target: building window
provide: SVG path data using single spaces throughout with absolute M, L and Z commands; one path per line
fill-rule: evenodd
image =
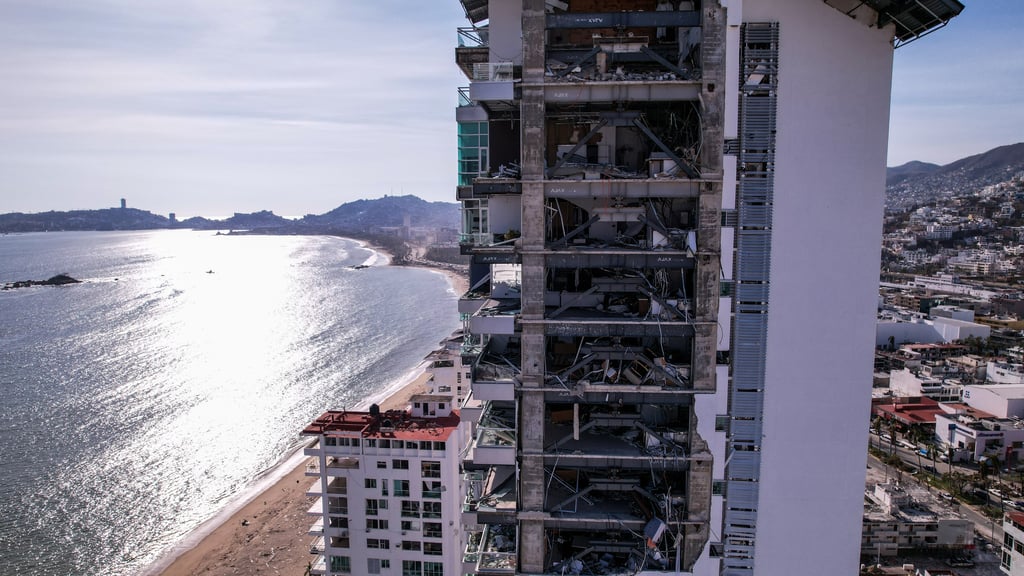
M 401 504 L 401 517 L 420 518 L 420 509 L 419 502 L 413 501 L 403 500 Z
M 382 569 L 390 569 L 390 559 L 383 559 L 367 558 L 368 566 L 368 574 L 381 574 Z
M 421 487 L 422 497 L 426 498 L 441 499 L 441 485 L 440 481 L 423 481 Z
M 432 441 L 420 441 L 419 445 L 419 449 L 422 450 L 427 451 L 431 450 L 432 445 Z
M 397 460 L 392 460 L 392 468 L 398 470 L 409 470 L 409 460 L 401 460 L 395 459 Z
M 386 461 L 377 461 L 377 468 L 380 469 L 386 469 L 387 467 Z
M 366 502 L 365 514 L 368 516 L 377 516 L 379 510 L 385 510 L 388 508 L 386 499 L 367 499 Z
M 416 521 L 401 521 L 401 531 L 420 531 L 420 523 Z
M 397 497 L 408 497 L 410 494 L 410 484 L 408 480 L 393 480 L 393 495 Z
M 436 461 L 423 461 L 421 464 L 421 474 L 423 478 L 441 478 L 441 471 L 440 462 Z
M 439 556 L 443 555 L 441 542 L 423 542 L 423 555 L 434 555 Z
M 712 487 L 712 495 L 717 496 L 723 495 L 725 491 L 726 483 L 724 480 L 714 480 Z
M 420 561 L 404 560 L 402 562 L 402 576 L 422 576 L 422 565 Z
M 390 543 L 388 539 L 367 539 L 367 548 L 372 549 L 390 549 Z
M 716 415 L 715 420 L 715 430 L 720 432 L 727 431 L 730 419 L 729 415 Z
M 351 561 L 349 557 L 345 556 L 330 556 L 330 572 L 346 573 L 345 574 L 351 573 Z
M 486 175 L 489 164 L 488 157 L 489 148 L 488 121 L 480 122 L 460 122 L 457 129 L 459 186 L 471 186 L 473 178 Z
M 423 536 L 431 538 L 442 538 L 442 523 L 427 522 L 423 522 Z
M 423 576 L 443 576 L 443 563 L 439 562 L 423 562 Z
M 434 442 L 433 443 L 433 450 L 438 451 L 442 451 L 446 450 L 446 443 L 442 442 L 438 442 L 436 441 Z
M 422 505 L 423 512 L 422 513 L 422 518 L 441 518 L 441 502 L 423 502 Z
M 377 486 L 377 480 L 373 478 L 368 478 L 364 479 L 364 488 L 369 489 L 376 488 Z
M 327 446 L 337 446 L 337 439 L 332 437 L 326 437 L 324 440 L 324 444 Z
M 711 543 L 710 548 L 710 557 L 715 558 L 720 558 L 724 556 L 724 543 Z
M 402 541 L 401 549 L 408 551 L 421 551 L 421 543 L 418 541 Z
M 388 520 L 384 519 L 370 518 L 366 518 L 366 528 L 369 530 L 388 530 Z
M 375 439 L 367 439 L 365 445 L 368 448 L 376 448 L 377 446 L 377 440 Z

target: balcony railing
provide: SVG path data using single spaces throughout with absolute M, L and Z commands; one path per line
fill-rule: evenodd
M 466 86 L 458 88 L 458 107 L 472 106 L 476 104 L 470 97 L 470 87 Z
M 469 48 L 486 47 L 488 44 L 489 30 L 486 28 L 464 27 L 457 28 L 458 42 L 458 47 L 463 48 Z
M 312 541 L 310 545 L 310 554 L 323 554 L 325 549 L 325 541 L 323 536 L 320 536 Z

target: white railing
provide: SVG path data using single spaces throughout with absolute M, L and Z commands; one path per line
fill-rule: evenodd
M 475 63 L 473 66 L 473 81 L 510 82 L 514 80 L 513 73 L 513 62 L 488 62 L 486 63 Z

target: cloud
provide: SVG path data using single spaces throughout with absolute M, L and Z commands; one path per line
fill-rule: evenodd
M 431 165 L 415 167 L 421 195 L 448 200 L 454 193 L 454 114 L 456 87 L 462 82 L 452 58 L 456 26 L 461 25 L 458 3 L 446 7 L 399 2 L 347 3 L 314 0 L 296 4 L 257 0 L 150 2 L 95 0 L 85 3 L 13 0 L 0 5 L 0 141 L 5 177 L 0 183 L 39 191 L 23 200 L 25 211 L 45 197 L 66 198 L 65 190 L 109 195 L 120 187 L 153 192 L 149 207 L 160 212 L 190 202 L 220 203 L 220 213 L 244 209 L 228 205 L 250 190 L 264 208 L 303 213 L 326 204 L 315 193 L 350 186 L 366 189 L 395 176 L 395 165 L 431 156 Z M 266 204 L 270 185 L 303 189 L 279 196 L 277 204 Z

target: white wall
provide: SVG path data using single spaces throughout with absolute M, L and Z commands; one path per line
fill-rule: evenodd
M 890 336 L 897 347 L 907 343 L 938 343 L 943 341 L 940 335 L 932 324 L 923 322 L 908 322 L 878 321 L 876 327 L 875 346 L 888 346 Z
M 779 97 L 763 444 L 754 574 L 766 576 L 792 573 L 795 567 L 826 566 L 836 574 L 855 574 L 858 568 L 877 296 L 892 60 L 891 32 L 868 28 L 823 3 L 800 0 L 744 0 L 743 21 L 780 23 Z
M 488 200 L 488 207 L 489 229 L 491 233 L 497 234 L 501 234 L 511 230 L 521 230 L 521 207 L 519 195 L 502 195 L 498 196 L 491 196 Z
M 1008 418 L 1013 416 L 1024 417 L 1024 386 L 978 385 L 965 386 L 963 398 L 964 402 L 970 406 L 1001 418 Z M 1010 397 L 1005 397 L 995 392 L 1000 391 Z M 1007 391 L 1016 392 L 1012 394 Z
M 986 339 L 991 335 L 991 327 L 985 325 L 948 318 L 935 318 L 933 321 L 934 327 L 941 337 L 943 342 L 951 342 L 969 337 L 974 337 Z
M 522 65 L 522 31 L 521 20 L 522 4 L 521 0 L 490 0 L 488 5 L 490 62 L 505 62 L 510 61 Z

